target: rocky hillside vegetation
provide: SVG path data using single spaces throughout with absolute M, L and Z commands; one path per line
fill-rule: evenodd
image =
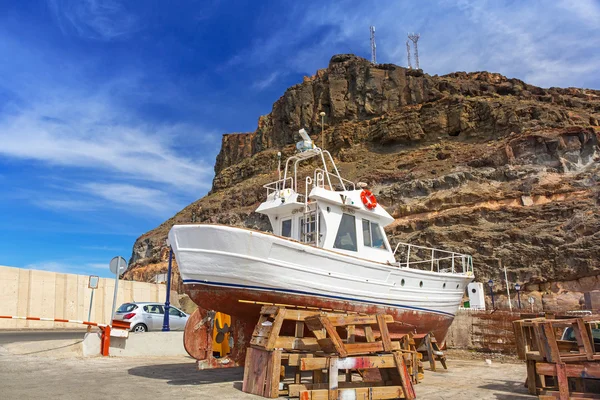
M 262 185 L 276 179 L 277 151 L 285 157 L 293 153 L 298 129 L 305 127 L 317 144 L 321 143 L 320 112 L 325 111 L 325 146 L 335 157 L 343 176 L 351 180 L 366 182 L 382 204 L 397 220 L 385 229 L 392 240 L 455 250 L 473 255 L 477 281 L 500 280 L 499 260 L 509 269 L 509 279 L 527 284 L 527 289 L 546 297 L 544 303 L 556 306 L 557 294 L 565 294 L 571 304 L 579 299 L 579 292 L 600 287 L 600 147 L 600 91 L 571 88 L 540 88 L 490 72 L 459 72 L 437 77 L 389 64 L 374 65 L 367 60 L 351 55 L 335 55 L 327 67 L 287 90 L 274 104 L 271 113 L 260 117 L 255 132 L 223 135 L 221 150 L 216 161 L 213 187 L 208 195 L 185 208 L 160 226 L 136 239 L 127 277 L 144 281 L 166 267 L 165 235 L 173 224 L 218 223 L 269 230 L 269 222 L 253 211 L 266 195 Z

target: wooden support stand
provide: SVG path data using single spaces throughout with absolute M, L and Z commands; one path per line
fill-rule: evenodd
M 600 328 L 600 319 L 596 317 L 553 319 L 538 318 L 515 321 L 513 323 L 517 345 L 518 357 L 527 362 L 527 376 L 526 385 L 531 395 L 538 395 L 540 399 L 556 399 L 567 400 L 572 398 L 583 399 L 600 399 L 600 344 L 594 342 L 592 330 Z M 566 329 L 571 329 L 575 340 L 560 340 L 562 333 Z
M 387 324 L 393 322 L 392 316 L 380 315 L 353 315 L 341 313 L 291 309 L 274 306 L 264 306 L 252 337 L 246 357 L 243 386 L 242 391 L 271 398 L 283 395 L 307 400 L 349 398 L 380 399 L 415 398 L 414 386 L 423 377 L 421 354 L 416 351 L 415 342 L 411 334 L 403 335 L 400 340 L 391 340 Z M 286 376 L 286 366 L 289 377 L 289 382 L 283 380 Z
M 438 361 L 442 364 L 443 368 L 447 370 L 446 357 L 442 350 L 440 348 L 435 338 L 431 332 L 426 334 L 418 334 L 414 335 L 414 339 L 417 347 L 417 351 L 423 355 L 423 361 L 429 361 L 431 371 L 436 371 L 436 361 Z

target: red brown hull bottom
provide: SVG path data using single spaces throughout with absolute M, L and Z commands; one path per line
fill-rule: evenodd
M 242 302 L 246 301 L 319 308 L 328 310 L 345 311 L 373 314 L 384 313 L 392 316 L 396 322 L 388 327 L 393 337 L 410 332 L 417 333 L 433 332 L 439 342 L 443 342 L 454 316 L 410 309 L 403 309 L 335 299 L 291 294 L 195 284 L 185 284 L 185 291 L 200 309 L 190 317 L 185 330 L 184 343 L 189 354 L 196 359 L 206 361 L 203 366 L 199 363 L 199 368 L 210 368 L 243 365 L 245 349 L 249 344 L 253 330 L 258 320 L 262 305 Z M 233 351 L 228 360 L 212 360 L 212 335 L 212 326 L 209 309 L 231 315 L 234 341 Z

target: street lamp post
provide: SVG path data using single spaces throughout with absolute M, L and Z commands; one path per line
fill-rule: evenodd
M 518 300 L 518 306 L 520 310 L 521 308 L 521 304 L 520 295 L 521 285 L 518 283 L 517 282 L 514 286 L 515 291 L 517 292 Z
M 170 331 L 169 315 L 170 309 L 170 294 L 171 284 L 172 262 L 173 249 L 169 246 L 169 252 L 168 271 L 166 296 L 166 300 L 164 310 L 163 324 L 162 331 Z
M 492 287 L 493 289 L 493 281 L 491 278 L 488 282 L 488 285 L 490 289 L 490 293 L 492 305 L 492 309 L 495 309 L 495 305 L 493 292 Z

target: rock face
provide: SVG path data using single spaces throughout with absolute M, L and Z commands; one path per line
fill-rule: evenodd
M 510 280 L 530 284 L 533 291 L 543 290 L 549 295 L 574 291 L 576 280 L 600 274 L 600 147 L 600 90 L 540 88 L 490 72 L 463 73 L 435 76 L 389 64 L 376 65 L 353 55 L 337 55 L 332 58 L 328 67 L 287 90 L 274 104 L 271 114 L 260 117 L 256 132 L 224 135 L 221 150 L 216 160 L 213 188 L 209 194 L 186 208 L 154 230 L 141 236 L 135 243 L 128 276 L 143 280 L 146 268 L 165 265 L 164 239 L 172 224 L 199 223 L 221 223 L 269 230 L 268 221 L 253 211 L 266 195 L 262 185 L 276 179 L 277 152 L 282 151 L 284 157 L 293 154 L 297 130 L 304 127 L 318 144 L 322 142 L 319 112 L 325 111 L 325 146 L 334 156 L 343 175 L 350 180 L 367 182 L 382 204 L 397 220 L 386 228 L 392 240 L 451 249 L 472 254 L 478 280 L 500 282 L 499 260 L 508 268 Z

